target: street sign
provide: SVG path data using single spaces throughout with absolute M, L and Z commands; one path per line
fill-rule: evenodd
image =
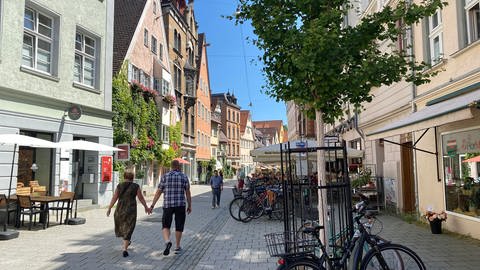
M 297 141 L 299 142 L 296 142 L 296 146 L 300 148 L 304 148 L 306 145 L 306 143 L 301 141 Z
M 68 109 L 68 117 L 72 120 L 77 120 L 81 117 L 82 113 L 82 111 L 81 106 L 73 104 L 75 105 L 71 105 Z
M 118 151 L 117 153 L 116 160 L 121 161 L 128 161 L 130 157 L 130 145 L 128 144 L 119 144 L 115 146 L 118 148 L 123 150 L 125 151 Z

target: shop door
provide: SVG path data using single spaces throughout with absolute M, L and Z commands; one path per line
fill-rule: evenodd
M 72 160 L 73 158 L 72 167 L 72 173 L 73 189 L 75 193 L 77 198 L 83 198 L 83 188 L 81 178 L 84 172 L 84 155 L 85 151 L 75 150 L 73 151 Z
M 413 157 L 412 142 L 407 142 L 402 144 L 401 150 L 402 166 L 402 180 L 403 212 L 410 213 L 415 211 L 415 187 L 414 183 L 413 162 Z

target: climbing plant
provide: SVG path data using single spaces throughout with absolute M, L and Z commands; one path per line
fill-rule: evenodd
M 156 91 L 144 86 L 137 82 L 129 83 L 127 77 L 127 62 L 125 62 L 120 71 L 113 79 L 112 88 L 112 109 L 113 113 L 112 124 L 114 132 L 114 144 L 120 144 L 125 143 L 130 144 L 131 148 L 130 155 L 130 162 L 134 164 L 138 164 L 154 160 L 161 161 L 165 156 L 161 147 L 162 143 L 158 135 L 157 126 L 161 121 L 160 116 L 155 101 Z

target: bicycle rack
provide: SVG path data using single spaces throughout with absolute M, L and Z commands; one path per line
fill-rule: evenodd
M 297 232 L 305 220 L 316 220 L 325 227 L 327 238 L 346 232 L 351 236 L 353 235 L 352 198 L 350 182 L 348 174 L 348 161 L 345 141 L 341 141 L 334 137 L 326 137 L 323 146 L 308 147 L 307 143 L 292 147 L 289 142 L 280 145 L 280 154 L 284 203 L 284 231 L 295 238 Z M 313 182 L 308 176 L 312 171 L 313 164 L 317 163 L 316 159 L 312 159 L 312 153 L 319 151 L 323 150 L 325 161 L 325 180 L 319 186 L 316 178 Z M 338 254 L 337 249 L 344 244 L 342 239 L 334 245 L 325 242 L 330 254 Z M 323 206 L 328 214 L 324 216 L 318 216 L 318 206 Z M 325 201 L 327 205 L 321 205 L 320 201 Z M 288 253 L 288 247 L 285 245 L 285 252 Z M 303 175 L 306 170 L 307 175 Z

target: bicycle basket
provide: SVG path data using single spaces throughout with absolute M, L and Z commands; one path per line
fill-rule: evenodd
M 264 235 L 266 241 L 268 252 L 271 257 L 280 257 L 296 255 L 300 254 L 313 253 L 315 252 L 315 247 L 318 246 L 317 240 L 311 235 L 307 234 L 298 235 L 294 232 L 278 232 Z

